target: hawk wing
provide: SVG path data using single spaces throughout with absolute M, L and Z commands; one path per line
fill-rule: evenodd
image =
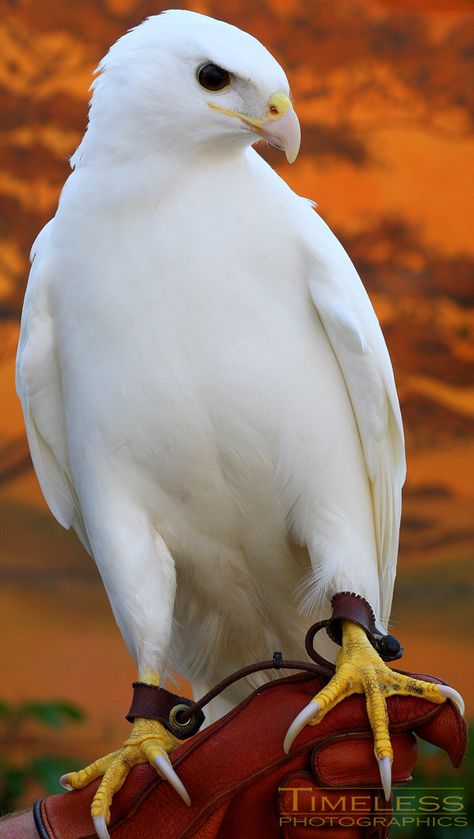
M 310 253 L 309 291 L 339 364 L 350 398 L 360 437 L 369 479 L 373 506 L 381 601 L 381 619 L 385 626 L 389 619 L 396 569 L 401 511 L 401 490 L 406 473 L 403 427 L 390 357 L 376 316 L 362 282 L 344 249 L 321 218 L 315 212 L 309 241 Z
M 44 496 L 55 517 L 65 528 L 74 527 L 85 547 L 90 553 L 90 548 L 78 501 L 70 475 L 65 428 L 60 366 L 56 346 L 54 322 L 51 311 L 50 291 L 52 274 L 49 244 L 54 218 L 43 229 L 35 241 L 31 253 L 32 265 L 23 309 L 16 367 L 16 386 L 18 395 L 21 400 L 32 461 Z

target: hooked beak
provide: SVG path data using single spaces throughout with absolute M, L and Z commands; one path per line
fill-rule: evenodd
M 300 124 L 289 98 L 284 92 L 278 92 L 272 95 L 268 103 L 267 118 L 263 120 L 253 118 L 235 111 L 224 109 L 212 103 L 208 103 L 209 107 L 236 118 L 247 124 L 262 138 L 266 140 L 273 146 L 284 151 L 289 163 L 294 163 L 299 151 L 301 138 Z
M 284 151 L 287 159 L 290 164 L 294 162 L 298 156 L 301 139 L 301 133 L 299 120 L 292 106 L 286 113 L 277 120 L 273 120 L 262 123 L 257 130 L 258 134 L 276 148 Z

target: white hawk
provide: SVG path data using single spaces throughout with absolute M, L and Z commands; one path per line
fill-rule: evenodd
M 23 313 L 17 367 L 17 389 L 22 401 L 32 458 L 45 498 L 59 523 L 74 530 L 97 563 L 118 625 L 137 666 L 139 681 L 158 686 L 168 664 L 188 677 L 198 693 L 233 670 L 281 648 L 287 657 L 301 657 L 305 632 L 312 622 L 330 614 L 330 597 L 345 590 L 367 599 L 383 632 L 389 617 L 397 556 L 401 489 L 405 472 L 402 424 L 390 360 L 374 311 L 349 257 L 308 201 L 296 195 L 251 146 L 261 138 L 284 150 L 290 163 L 298 156 L 300 133 L 284 70 L 256 39 L 228 24 L 189 11 L 170 11 L 150 18 L 118 40 L 98 67 L 86 133 L 71 161 L 73 170 L 63 189 L 56 214 L 36 239 Z M 299 716 L 287 734 L 286 749 L 307 720 L 318 719 L 349 691 L 366 692 L 383 784 L 389 793 L 391 752 L 383 697 L 395 691 L 390 673 L 358 625 L 346 620 L 335 679 Z M 188 803 L 189 797 L 167 757 L 177 742 L 159 721 L 138 718 L 124 747 L 64 780 L 74 788 L 104 775 L 91 809 L 98 836 L 106 838 L 111 798 L 134 763 L 150 760 Z M 213 710 L 221 714 L 248 691 L 249 684 L 233 687 Z M 430 699 L 444 701 L 440 687 L 430 685 Z M 327 639 L 324 652 L 334 660 L 338 648 Z

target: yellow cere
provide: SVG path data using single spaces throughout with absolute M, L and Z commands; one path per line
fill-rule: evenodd
M 280 91 L 273 94 L 268 103 L 268 118 L 275 120 L 283 116 L 292 106 L 290 99 L 285 93 Z

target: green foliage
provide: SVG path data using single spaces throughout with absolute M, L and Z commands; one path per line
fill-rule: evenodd
M 32 701 L 23 703 L 17 707 L 15 712 L 19 722 L 29 719 L 34 719 L 45 726 L 57 729 L 62 729 L 67 722 L 82 722 L 84 719 L 84 714 L 76 705 L 62 701 L 55 701 Z
M 38 754 L 37 744 L 31 742 L 31 736 L 26 743 L 26 724 L 33 724 L 43 729 L 61 730 L 70 723 L 81 723 L 86 717 L 78 706 L 62 700 L 31 701 L 13 704 L 0 701 L 0 724 L 2 745 L 0 760 L 0 813 L 10 812 L 20 806 L 30 785 L 33 784 L 45 794 L 60 792 L 59 777 L 66 772 L 80 769 L 80 763 L 72 757 L 46 754 Z M 12 755 L 19 750 L 27 755 L 20 758 Z

